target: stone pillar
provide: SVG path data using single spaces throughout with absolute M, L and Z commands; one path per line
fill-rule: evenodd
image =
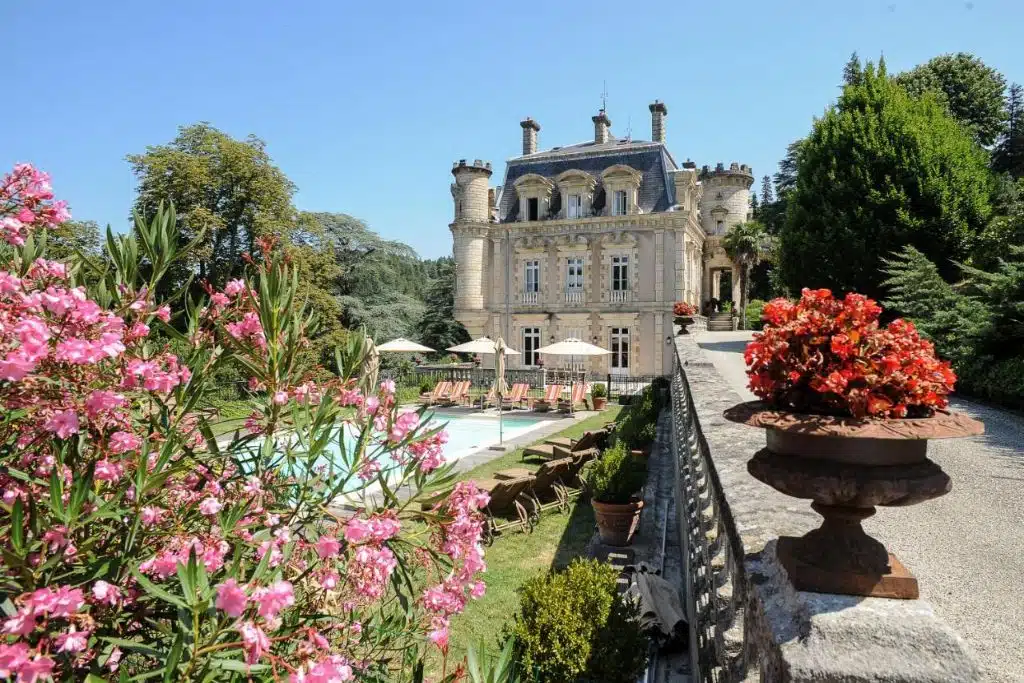
M 732 270 L 732 297 L 734 304 L 734 309 L 739 313 L 738 309 L 741 300 L 740 269 L 739 265 L 733 265 Z
M 711 297 L 716 299 L 721 300 L 721 278 L 722 270 L 717 269 L 712 272 L 712 284 Z

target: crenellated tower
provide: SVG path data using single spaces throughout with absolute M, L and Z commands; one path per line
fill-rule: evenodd
M 750 189 L 754 181 L 752 169 L 749 165 L 732 162 L 727 169 L 723 163 L 719 162 L 714 170 L 704 165 L 700 174 L 703 190 L 701 202 L 701 220 L 703 229 L 708 235 L 721 237 L 734 225 L 746 221 L 750 216 Z

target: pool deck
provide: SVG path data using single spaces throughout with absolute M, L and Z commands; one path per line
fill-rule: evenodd
M 575 422 L 599 414 L 593 411 L 576 411 L 571 415 L 554 412 L 540 413 L 524 410 L 513 410 L 504 412 L 504 416 L 515 418 L 522 417 L 542 420 L 538 426 L 518 436 L 504 441 L 501 451 L 495 446 L 480 448 L 455 460 L 455 470 L 460 473 L 467 472 L 480 465 L 500 457 L 506 452 L 540 441 L 571 426 Z M 481 411 L 477 409 L 456 407 L 434 410 L 435 418 L 443 420 L 445 416 L 461 417 L 492 416 L 497 422 L 497 410 Z

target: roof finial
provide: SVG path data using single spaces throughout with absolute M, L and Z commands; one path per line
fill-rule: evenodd
M 601 99 L 602 103 L 601 108 L 601 112 L 606 112 L 607 108 L 607 96 L 608 96 L 606 84 L 606 79 L 603 82 L 603 89 L 601 95 Z
M 631 116 L 627 116 L 627 124 L 626 135 L 625 137 L 627 141 L 631 141 Z

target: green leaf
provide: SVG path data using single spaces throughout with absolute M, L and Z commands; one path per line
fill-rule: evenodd
M 134 567 L 129 567 L 129 570 L 141 587 L 149 594 L 182 609 L 188 609 L 189 605 L 185 601 L 162 588 L 156 585 Z

